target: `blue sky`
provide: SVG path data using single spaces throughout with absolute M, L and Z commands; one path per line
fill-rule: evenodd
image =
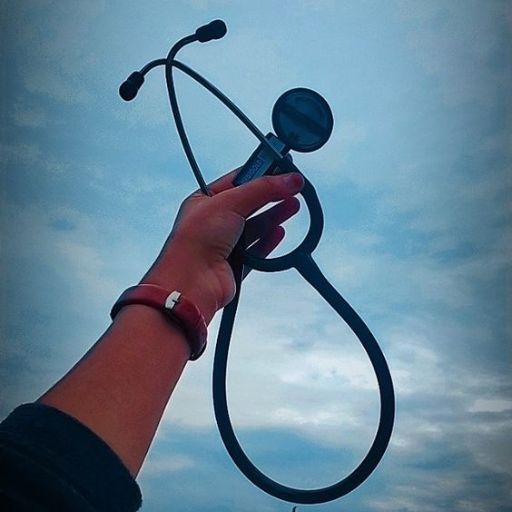
M 336 122 L 330 142 L 315 154 L 296 155 L 295 160 L 317 188 L 326 216 L 325 234 L 314 256 L 327 277 L 366 319 L 388 358 L 397 391 L 397 422 L 388 453 L 368 482 L 341 501 L 298 510 L 495 512 L 510 510 L 512 474 L 510 437 L 512 423 L 510 263 L 512 32 L 511 3 L 495 1 L 354 2 L 328 1 L 93 1 L 84 2 L 0 2 L 2 42 L 1 176 L 2 306 L 0 411 L 3 417 L 17 404 L 35 399 L 76 362 L 109 323 L 108 311 L 120 292 L 140 278 L 158 252 L 182 199 L 196 187 L 170 118 L 162 71 L 152 72 L 134 103 L 126 104 L 117 95 L 118 86 L 130 72 L 167 53 L 171 43 L 216 17 L 225 19 L 229 34 L 221 41 L 188 47 L 179 57 L 226 91 L 264 131 L 271 129 L 270 114 L 275 99 L 288 88 L 303 86 L 318 90 L 330 103 Z M 247 451 L 264 471 L 288 485 L 315 487 L 331 483 L 351 470 L 367 450 L 377 424 L 378 402 L 375 379 L 365 355 L 353 336 L 294 271 L 270 275 L 253 272 L 244 285 L 230 362 L 229 397 L 235 426 Z M 146 511 L 287 511 L 292 507 L 257 490 L 236 469 L 223 449 L 213 418 L 210 380 L 218 317 L 209 330 L 210 347 L 205 356 L 188 367 L 169 406 L 140 478 Z M 177 77 L 178 94 L 192 142 L 207 180 L 243 163 L 257 143 L 215 100 L 186 78 Z M 302 238 L 309 219 L 304 211 L 288 224 L 283 253 Z

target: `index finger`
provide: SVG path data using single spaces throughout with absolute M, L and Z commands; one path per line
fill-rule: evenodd
M 244 218 L 248 217 L 253 213 L 270 202 L 275 202 L 284 200 L 291 196 L 295 195 L 301 191 L 304 185 L 304 178 L 298 171 L 286 174 L 274 176 L 263 176 L 250 181 L 237 187 L 233 187 L 222 195 L 220 200 L 225 206 Z
M 240 169 L 240 166 L 217 179 L 208 185 L 208 188 L 214 193 L 212 194 L 217 194 L 224 191 L 229 189 L 234 188 L 233 181 Z

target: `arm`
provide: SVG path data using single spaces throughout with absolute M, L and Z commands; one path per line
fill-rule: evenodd
M 182 331 L 157 311 L 140 305 L 124 307 L 107 331 L 69 373 L 38 400 L 42 403 L 51 406 L 76 418 L 103 439 L 117 454 L 134 477 L 138 474 L 168 401 L 189 357 L 189 350 Z M 142 281 L 181 291 L 198 306 L 208 324 L 216 311 L 230 302 L 235 292 L 234 278 L 227 259 L 245 228 L 245 241 L 256 254 L 264 256 L 271 252 L 283 238 L 284 231 L 280 224 L 298 210 L 299 202 L 293 197 L 303 186 L 302 177 L 298 174 L 261 178 L 236 188 L 231 183 L 235 173 L 230 173 L 210 186 L 214 195 L 209 197 L 196 192 L 182 204 L 172 231 L 159 256 Z M 253 212 L 273 201 L 282 201 L 277 205 L 245 222 Z

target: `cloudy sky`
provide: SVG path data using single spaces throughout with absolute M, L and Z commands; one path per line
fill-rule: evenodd
M 52 2 L 0 1 L 2 74 L 1 143 L 1 417 L 21 402 L 34 400 L 75 363 L 108 325 L 110 306 L 124 288 L 138 281 L 159 250 L 182 199 L 196 187 L 170 118 L 162 70 L 153 71 L 134 103 L 126 104 L 116 94 L 126 76 L 152 59 L 164 56 L 173 42 L 214 18 L 224 18 L 230 30 L 224 40 L 188 47 L 179 57 L 227 92 L 264 131 L 271 130 L 270 115 L 275 99 L 288 88 L 303 86 L 318 90 L 329 102 L 336 118 L 330 143 L 314 154 L 296 155 L 296 161 L 317 189 L 327 218 L 324 236 L 314 256 L 329 280 L 366 319 L 387 356 L 397 392 L 397 420 L 389 450 L 371 478 L 347 498 L 298 510 L 502 512 L 511 508 L 512 450 L 510 230 L 512 106 L 511 3 L 498 1 L 269 1 L 149 0 Z M 366 453 L 379 419 L 376 382 L 365 354 L 349 330 L 293 270 L 280 274 L 252 273 L 244 285 L 229 366 L 229 397 L 234 423 L 243 446 L 263 471 L 287 485 L 310 487 L 329 485 L 349 472 Z M 267 496 L 244 478 L 230 461 L 215 427 L 211 397 L 212 360 L 219 318 L 210 327 L 208 352 L 198 361 L 189 365 L 169 406 L 140 478 L 146 511 L 290 511 L 291 505 Z M 186 77 L 176 79 L 184 118 L 207 181 L 245 162 L 257 141 L 217 102 Z M 289 223 L 282 253 L 296 245 L 307 229 L 308 217 L 304 211 Z

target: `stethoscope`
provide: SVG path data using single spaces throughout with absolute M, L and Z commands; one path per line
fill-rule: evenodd
M 261 258 L 252 254 L 239 242 L 230 259 L 236 282 L 236 296 L 223 310 L 215 352 L 213 374 L 213 395 L 215 415 L 221 437 L 229 454 L 242 473 L 254 484 L 272 496 L 292 503 L 315 504 L 331 501 L 348 494 L 368 478 L 382 458 L 388 445 L 393 428 L 395 409 L 395 400 L 392 379 L 384 356 L 375 338 L 362 319 L 326 279 L 313 259 L 312 254 L 320 240 L 324 223 L 322 209 L 315 189 L 309 180 L 304 176 L 305 185 L 301 192 L 310 214 L 310 227 L 303 241 L 288 254 L 272 258 Z M 378 428 L 373 442 L 365 457 L 350 474 L 333 485 L 316 489 L 297 489 L 280 484 L 262 473 L 249 459 L 238 442 L 231 422 L 227 403 L 226 380 L 228 353 L 240 295 L 244 267 L 265 272 L 276 272 L 295 268 L 301 275 L 341 317 L 356 335 L 366 351 L 377 377 L 381 404 Z M 237 116 L 260 141 L 260 145 L 237 175 L 233 184 L 238 185 L 264 174 L 286 172 L 300 172 L 288 154 L 289 149 L 305 152 L 316 150 L 324 144 L 330 136 L 333 126 L 333 117 L 327 102 L 317 93 L 309 89 L 299 88 L 285 92 L 275 104 L 272 116 L 273 126 L 277 136 L 271 133 L 265 136 L 236 105 L 212 84 L 192 69 L 174 58 L 179 50 L 188 44 L 196 41 L 203 42 L 221 38 L 228 32 L 223 21 L 217 20 L 197 29 L 194 34 L 183 38 L 174 45 L 165 59 L 151 61 L 139 71 L 132 73 L 119 89 L 121 97 L 128 102 L 134 98 L 144 81 L 144 76 L 153 68 L 164 64 L 169 98 L 178 133 L 191 168 L 202 192 L 207 195 L 211 195 L 195 159 L 184 128 L 177 102 L 173 78 L 173 69 L 177 68 L 206 88 Z

